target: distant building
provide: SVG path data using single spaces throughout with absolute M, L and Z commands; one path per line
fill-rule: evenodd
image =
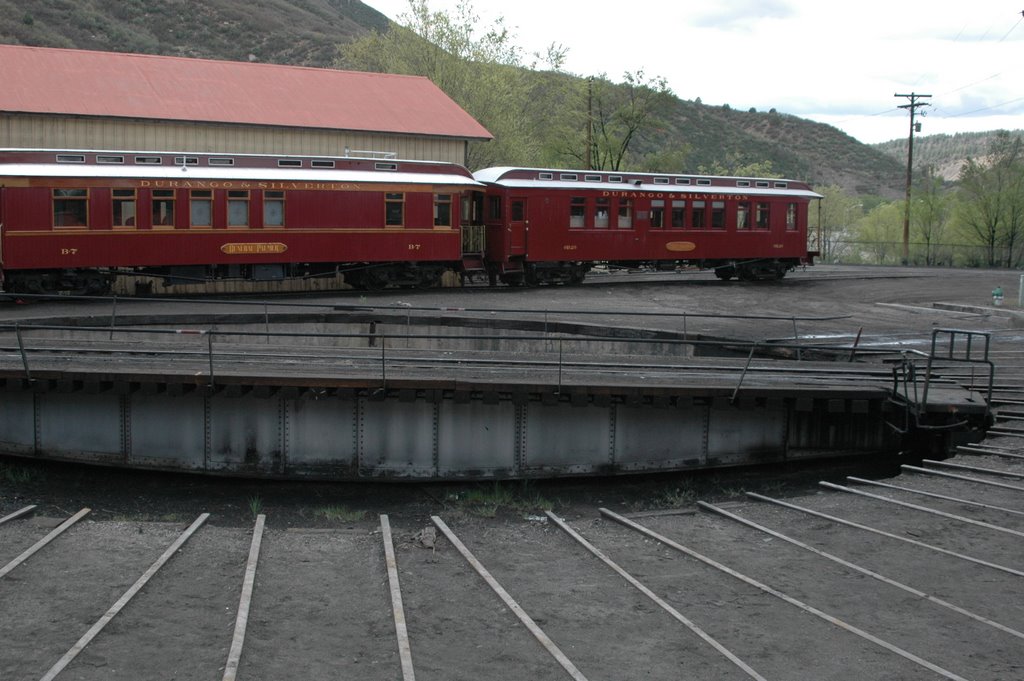
M 106 52 L 0 45 L 0 147 L 258 153 L 339 156 L 376 154 L 407 158 L 465 163 L 468 141 L 492 139 L 492 135 L 427 78 L 313 68 Z

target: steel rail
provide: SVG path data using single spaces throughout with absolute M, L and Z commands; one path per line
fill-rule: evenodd
M 1024 479 L 1024 473 L 1017 473 L 1010 471 L 1004 471 L 996 469 L 977 467 L 967 465 L 935 460 L 923 459 L 922 463 L 932 466 L 972 472 L 990 475 L 998 477 L 1006 477 L 1014 479 Z
M 1017 453 L 996 449 L 984 448 L 977 446 L 958 445 L 957 451 L 966 455 L 989 456 L 993 456 L 1014 459 L 1019 459 L 1024 460 L 1024 454 Z
M 403 681 L 415 681 L 415 676 L 405 615 L 390 523 L 387 515 L 383 513 L 380 517 L 380 522 L 390 594 L 392 603 L 392 613 L 395 626 L 397 643 L 400 657 Z
M 795 598 L 766 584 L 735 570 L 646 527 L 602 507 L 600 513 L 625 526 L 741 581 L 842 629 L 946 678 L 956 681 L 967 681 L 958 675 L 855 626 Z
M 834 516 L 752 492 L 746 492 L 747 497 L 787 508 L 843 525 L 909 544 L 935 552 L 1020 577 L 1024 577 L 1024 571 L 963 554 L 917 540 L 905 537 L 876 528 Z
M 964 505 L 1016 515 L 1024 516 L 1024 510 L 1020 510 L 988 504 L 968 499 L 949 496 L 927 491 L 865 479 L 854 476 L 847 476 L 846 480 L 859 484 L 884 488 L 961 504 Z
M 589 552 L 600 560 L 639 591 L 721 654 L 750 677 L 762 681 L 768 681 L 726 647 L 681 613 L 675 608 L 611 559 L 571 527 L 561 518 L 550 511 L 546 511 L 546 515 L 561 529 Z
M 12 520 L 19 518 L 32 512 L 37 506 L 35 505 L 29 505 L 13 512 L 1 518 L 0 519 L 0 525 Z
M 21 554 L 12 560 L 0 569 L 0 580 L 37 552 L 46 546 L 53 540 L 71 527 L 92 510 L 87 507 L 82 509 L 64 521 L 57 527 L 52 530 Z
M 819 485 L 836 491 L 840 491 L 905 508 L 922 512 L 967 524 L 1024 538 L 1024 532 L 994 524 L 969 518 L 924 506 L 910 503 L 832 483 L 821 481 Z
M 209 517 L 210 513 L 203 513 L 183 532 L 116 602 L 90 628 L 43 676 L 39 681 L 52 681 L 105 627 L 176 553 L 181 547 L 203 524 Z
M 574 681 L 587 681 L 586 677 L 569 659 L 515 600 L 511 596 L 443 521 L 439 516 L 431 516 L 432 521 L 487 584 L 545 649 L 562 667 Z
M 1024 492 L 1024 487 L 978 478 L 950 473 L 906 464 L 902 464 L 901 470 L 913 473 L 923 474 L 937 476 L 971 482 L 994 487 L 1016 491 Z
M 256 518 L 243 580 L 231 645 L 225 666 L 222 681 L 235 681 L 243 648 L 249 614 L 255 582 L 256 569 L 259 557 L 265 521 L 265 514 L 259 514 Z
M 746 526 L 791 544 L 828 560 L 940 606 L 1024 640 L 1024 633 L 920 590 L 840 557 L 817 548 L 806 543 L 704 501 L 698 501 L 697 505 L 701 508 L 718 514 Z

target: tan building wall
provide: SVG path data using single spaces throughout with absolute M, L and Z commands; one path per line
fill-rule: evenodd
M 49 115 L 0 113 L 0 148 L 42 148 L 284 154 L 343 156 L 347 147 L 353 156 L 360 152 L 394 152 L 397 158 L 465 163 L 465 141 L 460 139 L 313 129 L 165 121 Z

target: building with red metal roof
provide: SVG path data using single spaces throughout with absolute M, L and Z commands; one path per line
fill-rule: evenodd
M 464 163 L 466 143 L 493 138 L 490 133 L 427 78 L 410 76 L 264 64 L 63 49 L 0 45 L 0 147 L 90 149 L 121 149 L 341 155 L 373 154 Z

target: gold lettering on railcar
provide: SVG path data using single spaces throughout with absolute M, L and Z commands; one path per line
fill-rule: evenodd
M 689 252 L 695 250 L 697 246 L 694 242 L 686 241 L 672 241 L 666 243 L 665 246 L 666 250 L 673 252 Z
M 223 253 L 231 255 L 273 254 L 277 254 L 286 252 L 288 248 L 286 244 L 278 242 L 270 243 L 235 243 L 225 243 L 219 248 Z
M 358 191 L 363 189 L 362 185 L 355 183 L 305 182 L 261 181 L 255 182 L 246 181 L 214 180 L 152 180 L 145 179 L 135 181 L 134 186 L 142 188 L 189 189 L 251 189 L 274 190 L 303 190 L 326 191 Z
M 682 192 L 655 192 L 603 191 L 601 196 L 610 197 L 633 198 L 664 199 L 687 200 L 750 200 L 749 195 L 729 194 L 692 193 Z

